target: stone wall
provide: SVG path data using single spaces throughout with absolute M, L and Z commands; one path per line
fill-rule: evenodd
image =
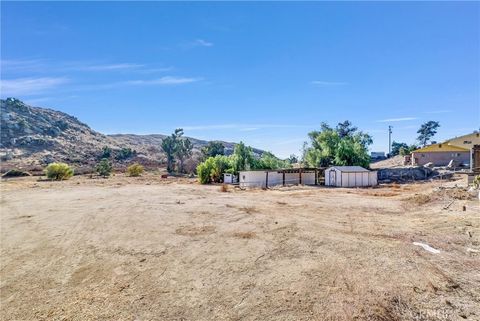
M 403 168 L 390 168 L 380 169 L 377 171 L 378 175 L 378 181 L 402 181 L 423 180 L 428 179 L 437 174 L 438 173 L 430 168 L 420 167 L 407 167 Z

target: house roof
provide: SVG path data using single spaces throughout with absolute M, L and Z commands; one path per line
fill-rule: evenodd
M 480 133 L 478 131 L 474 131 L 474 132 L 464 135 L 456 137 L 454 137 L 445 141 L 445 143 L 450 143 L 450 141 L 461 139 L 472 139 L 476 137 L 479 137 Z
M 340 171 L 347 172 L 368 172 L 370 171 L 360 166 L 333 166 L 330 168 L 334 168 Z
M 467 152 L 470 150 L 468 149 L 448 144 L 446 143 L 441 143 L 437 144 L 434 144 L 426 146 L 417 150 L 413 151 L 414 153 L 435 152 Z

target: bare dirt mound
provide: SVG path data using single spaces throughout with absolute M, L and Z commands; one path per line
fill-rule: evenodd
M 387 168 L 400 167 L 404 166 L 403 161 L 404 157 L 400 155 L 397 155 L 397 156 L 376 162 L 370 164 L 370 167 L 373 169 Z

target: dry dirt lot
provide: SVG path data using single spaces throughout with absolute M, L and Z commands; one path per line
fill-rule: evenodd
M 448 190 L 434 192 L 435 186 L 456 184 L 445 182 L 384 186 L 373 189 L 341 189 L 298 187 L 245 191 L 234 189 L 222 193 L 219 186 L 201 186 L 189 180 L 161 180 L 151 175 L 140 178 L 127 178 L 120 175 L 107 180 L 78 177 L 62 182 L 45 182 L 33 177 L 1 181 L 1 320 L 10 320 L 307 320 L 480 320 L 480 208 L 478 200 L 467 200 L 464 194 Z M 441 252 L 435 255 L 411 243 L 416 241 L 428 244 Z M 455 199 L 448 209 L 443 208 Z

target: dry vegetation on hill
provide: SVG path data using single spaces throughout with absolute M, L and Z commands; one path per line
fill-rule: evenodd
M 81 167 L 92 168 L 101 154 L 103 147 L 107 146 L 112 149 L 114 153 L 124 148 L 128 148 L 137 152 L 134 158 L 127 161 L 132 162 L 139 162 L 154 169 L 164 163 L 164 154 L 161 149 L 161 142 L 166 136 L 161 134 L 143 135 L 126 134 L 110 135 L 105 135 L 95 131 L 74 117 L 64 113 L 50 109 L 30 106 L 18 100 L 10 99 L 0 101 L 1 115 L 1 143 L 0 148 L 1 168 L 2 172 L 15 168 L 37 171 L 41 171 L 46 164 L 55 161 L 61 161 Z M 198 160 L 200 149 L 209 142 L 193 138 L 189 138 L 194 146 L 192 160 Z M 233 151 L 235 143 L 222 142 L 227 153 Z M 255 149 L 257 155 L 263 151 Z M 125 165 L 119 162 L 118 166 Z

